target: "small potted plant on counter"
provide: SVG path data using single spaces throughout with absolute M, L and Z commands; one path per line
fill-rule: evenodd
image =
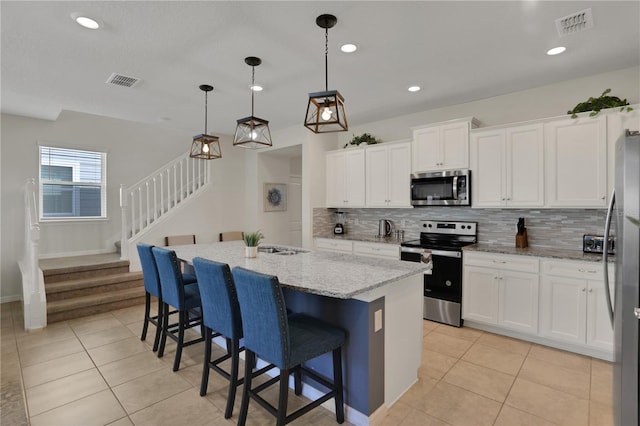
M 265 236 L 259 231 L 254 232 L 245 232 L 243 237 L 245 244 L 245 257 L 250 258 L 254 258 L 257 256 L 257 252 L 258 246 L 260 242 Z

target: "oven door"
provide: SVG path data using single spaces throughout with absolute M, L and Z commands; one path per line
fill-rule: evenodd
M 431 274 L 424 274 L 424 296 L 432 298 L 454 302 L 461 303 L 462 291 L 462 255 L 461 251 L 436 250 L 431 250 L 431 257 L 433 264 Z

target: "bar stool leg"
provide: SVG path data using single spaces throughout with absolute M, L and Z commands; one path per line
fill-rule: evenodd
M 158 350 L 157 354 L 158 358 L 163 357 L 168 332 L 169 318 L 168 319 L 169 307 L 167 303 L 163 303 L 162 316 L 162 333 Z
M 146 292 L 145 293 L 145 310 L 143 327 L 141 335 L 141 341 L 144 341 L 146 338 L 148 329 L 148 325 L 150 321 L 150 293 Z
M 157 322 L 156 331 L 153 348 L 153 352 L 156 352 L 158 349 L 160 339 L 162 332 L 162 327 L 164 323 L 163 318 L 163 305 L 160 299 L 158 299 L 158 305 Z
M 336 391 L 335 397 L 336 421 L 340 424 L 344 423 L 344 412 L 343 393 L 342 372 L 341 346 L 333 350 L 333 359 L 334 381 L 334 387 Z
M 236 391 L 238 384 L 239 358 L 239 339 L 227 339 L 231 344 L 230 350 L 231 354 L 231 365 L 227 403 L 225 411 L 225 418 L 230 418 L 232 414 L 233 408 L 235 401 Z
M 183 347 L 184 339 L 184 332 L 186 324 L 188 320 L 188 311 L 179 311 L 178 339 L 175 358 L 173 368 L 173 372 L 178 371 L 180 365 L 181 355 Z
M 301 374 L 302 376 L 301 370 L 301 366 L 299 366 L 295 368 L 293 372 L 294 376 L 294 391 L 295 395 L 299 395 L 298 396 L 302 394 L 302 383 Z
M 205 396 L 207 392 L 209 375 L 210 366 L 211 350 L 211 329 L 203 325 L 205 334 L 205 338 L 204 345 L 205 349 L 204 356 L 203 369 L 201 383 L 200 392 L 200 396 Z
M 288 369 L 280 369 L 279 393 L 277 419 L 276 426 L 284 426 L 286 423 L 288 395 L 288 391 L 290 370 Z
M 249 393 L 251 388 L 252 374 L 252 368 L 254 364 L 255 354 L 251 351 L 245 348 L 245 371 L 244 384 L 242 398 L 241 408 L 238 420 L 238 426 L 245 426 L 248 412 L 249 398 Z

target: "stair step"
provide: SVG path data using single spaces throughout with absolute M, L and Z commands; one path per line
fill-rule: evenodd
M 143 304 L 145 299 L 145 294 L 144 287 L 139 287 L 101 293 L 70 299 L 48 302 L 47 305 L 47 317 L 48 323 L 52 323 L 111 311 L 125 307 Z
M 126 289 L 129 288 L 138 288 L 144 286 L 142 272 L 125 272 L 104 276 L 68 280 L 45 284 L 45 289 L 47 296 L 47 300 L 51 302 L 61 300 Z
M 129 271 L 129 261 L 119 259 L 119 255 L 114 253 L 107 255 L 94 255 L 52 259 L 46 259 L 40 260 L 40 268 L 42 269 L 45 283 L 52 283 L 74 279 L 90 278 L 127 272 Z

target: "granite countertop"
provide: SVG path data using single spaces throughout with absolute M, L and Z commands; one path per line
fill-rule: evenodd
M 479 243 L 463 247 L 463 251 L 474 251 L 515 255 L 520 255 L 569 260 L 573 260 L 595 262 L 602 262 L 602 254 L 588 253 L 584 253 L 578 250 L 552 249 L 546 248 L 519 248 Z M 609 254 L 609 261 L 612 262 L 615 260 L 615 256 Z
M 366 242 L 379 243 L 400 245 L 401 243 L 412 240 L 414 240 L 417 238 L 409 238 L 399 239 L 392 237 L 378 237 L 374 235 L 366 234 L 340 234 L 327 233 L 329 234 L 314 235 L 314 238 L 321 238 L 352 241 Z
M 174 250 L 180 259 L 189 262 L 195 257 L 201 257 L 229 264 L 231 268 L 239 266 L 266 274 L 277 275 L 282 285 L 304 292 L 343 299 L 348 299 L 371 290 L 422 272 L 430 268 L 430 264 L 407 262 L 397 260 L 376 258 L 355 255 L 347 256 L 341 253 L 334 253 L 319 251 L 307 251 L 294 255 L 279 255 L 275 253 L 259 252 L 256 258 L 245 258 L 244 241 L 230 241 L 217 243 L 176 246 L 168 247 Z

